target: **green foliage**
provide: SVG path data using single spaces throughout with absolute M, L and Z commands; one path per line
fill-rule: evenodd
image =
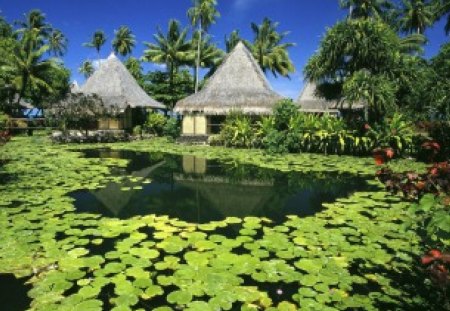
M 368 106 L 365 119 L 370 120 L 371 119 L 375 121 L 380 120 L 385 115 L 395 109 L 396 91 L 397 91 L 396 86 L 389 78 L 382 74 L 374 75 L 365 70 L 357 71 L 343 84 L 343 95 L 349 103 L 362 103 Z
M 145 130 L 149 133 L 153 134 L 154 135 L 161 136 L 163 133 L 164 128 L 166 124 L 167 120 L 165 116 L 161 114 L 157 113 L 150 113 L 147 118 L 147 120 L 145 123 Z
M 115 52 L 123 56 L 130 54 L 135 46 L 136 40 L 135 41 L 135 36 L 133 35 L 131 30 L 126 26 L 120 26 L 119 29 L 114 32 L 115 36 L 112 42 L 112 46 Z
M 9 118 L 6 114 L 0 111 L 0 130 L 6 129 L 5 128 L 6 126 Z
M 373 140 L 374 148 L 384 148 L 389 147 L 393 149 L 397 155 L 403 155 L 406 153 L 412 154 L 413 150 L 414 127 L 413 123 L 406 119 L 405 116 L 399 113 L 395 113 L 392 117 L 384 119 L 382 123 L 374 124 L 368 131 L 367 136 Z
M 189 223 L 165 216 L 149 215 L 122 220 L 88 213 L 76 212 L 67 193 L 84 189 L 99 189 L 122 178 L 111 174 L 118 168 L 126 167 L 128 161 L 110 158 L 98 159 L 80 157 L 82 153 L 70 151 L 74 146 L 52 145 L 45 138 L 14 138 L 1 152 L 12 160 L 4 167 L 5 173 L 14 173 L 15 179 L 1 185 L 2 231 L 0 238 L 0 264 L 2 273 L 13 273 L 18 277 L 27 277 L 31 288 L 28 294 L 36 310 L 72 309 L 77 310 L 100 310 L 105 307 L 98 296 L 100 292 L 108 295 L 108 308 L 126 309 L 148 304 L 154 309 L 183 308 L 196 310 L 231 309 L 238 305 L 250 310 L 256 304 L 262 309 L 296 310 L 301 309 L 377 309 L 386 304 L 392 309 L 410 308 L 414 310 L 437 309 L 436 305 L 414 283 L 397 278 L 399 272 L 407 278 L 421 251 L 416 231 L 404 227 L 409 218 L 405 211 L 409 205 L 377 187 L 367 192 L 358 192 L 325 205 L 323 210 L 314 217 L 302 217 L 291 215 L 280 223 L 272 223 L 269 219 L 257 217 L 233 217 L 204 224 Z M 135 150 L 141 152 L 166 152 L 242 162 L 284 171 L 310 171 L 322 173 L 326 181 L 328 171 L 339 171 L 367 176 L 367 182 L 376 185 L 370 176 L 374 168 L 369 159 L 312 155 L 279 155 L 275 157 L 252 150 L 186 147 L 157 139 L 108 146 L 116 150 Z M 292 294 L 285 291 L 291 284 L 302 285 Z M 397 163 L 404 169 L 409 160 Z M 252 281 L 252 286 L 247 286 L 244 280 Z M 277 288 L 285 293 L 275 293 Z
M 100 59 L 100 51 L 103 45 L 106 43 L 107 39 L 107 38 L 104 31 L 102 30 L 96 30 L 93 34 L 90 42 L 84 43 L 83 46 L 91 48 L 94 48 L 97 52 Z
M 85 61 L 84 61 L 78 69 L 79 73 L 83 74 L 86 79 L 90 77 L 94 72 L 95 71 L 91 61 L 87 60 Z
M 183 70 L 176 73 L 171 77 L 169 73 L 159 71 L 151 72 L 143 77 L 143 87 L 150 96 L 156 100 L 165 104 L 168 109 L 172 110 L 176 103 L 180 100 L 190 95 L 194 92 L 193 76 L 187 70 Z
M 434 122 L 429 125 L 427 129 L 429 137 L 439 144 L 440 148 L 439 152 L 441 156 L 439 156 L 442 160 L 446 160 L 450 159 L 450 123 L 444 121 L 440 122 Z
M 251 24 L 251 28 L 254 34 L 254 39 L 252 43 L 247 43 L 253 55 L 264 72 L 270 71 L 275 76 L 280 75 L 287 78 L 291 73 L 295 72 L 295 68 L 289 55 L 288 49 L 294 46 L 294 43 L 285 43 L 283 42 L 288 33 L 288 32 L 279 33 L 277 30 L 279 23 L 272 21 L 266 17 L 259 26 L 254 22 Z
M 174 139 L 178 138 L 181 134 L 181 126 L 179 120 L 175 118 L 169 118 L 163 128 L 163 135 L 167 137 L 170 137 Z
M 62 130 L 75 129 L 84 130 L 86 131 L 96 127 L 98 119 L 108 114 L 108 110 L 104 107 L 102 99 L 95 95 L 86 95 L 78 93 L 79 94 L 68 94 L 66 98 L 54 105 L 53 109 L 49 113 L 49 117 L 59 123 Z
M 251 119 L 238 111 L 234 111 L 228 115 L 226 120 L 223 126 L 220 134 L 221 138 L 224 142 L 225 146 L 243 148 L 251 148 L 253 144 L 254 137 L 254 133 Z

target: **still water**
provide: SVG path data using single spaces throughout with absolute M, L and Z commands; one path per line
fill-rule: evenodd
M 320 211 L 324 202 L 331 202 L 340 197 L 345 197 L 356 191 L 367 190 L 371 188 L 362 177 L 332 173 L 309 173 L 291 172 L 287 173 L 255 166 L 230 163 L 184 155 L 184 156 L 155 153 L 144 153 L 128 151 L 98 150 L 84 150 L 84 155 L 89 158 L 117 158 L 129 160 L 128 167 L 114 170 L 114 175 L 123 177 L 119 182 L 110 182 L 103 188 L 95 190 L 82 190 L 71 193 L 78 211 L 101 214 L 105 216 L 126 219 L 134 216 L 151 214 L 164 215 L 195 223 L 205 223 L 226 218 L 230 216 L 239 217 L 253 216 L 266 217 L 276 222 L 283 222 L 287 215 L 310 216 Z

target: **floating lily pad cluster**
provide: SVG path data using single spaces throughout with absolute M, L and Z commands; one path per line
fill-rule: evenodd
M 326 205 L 326 209 L 314 217 L 289 216 L 284 223 L 273 223 L 270 219 L 255 217 L 229 218 L 204 224 L 195 224 L 164 216 L 148 215 L 122 220 L 75 212 L 69 192 L 81 189 L 96 189 L 117 178 L 110 174 L 113 167 L 125 167 L 126 161 L 115 159 L 87 159 L 61 145 L 54 146 L 43 140 L 22 138 L 14 140 L 2 149 L 12 161 L 3 167 L 4 173 L 12 174 L 13 178 L 5 184 L 0 184 L 0 272 L 28 278 L 33 287 L 29 292 L 32 310 L 179 310 L 298 310 L 320 310 L 421 308 L 427 302 L 407 280 L 402 283 L 397 276 L 411 274 L 414 257 L 421 252 L 416 233 L 405 229 L 403 224 L 410 219 L 408 204 L 384 191 L 377 181 L 370 181 L 380 189 L 372 192 L 359 192 Z M 112 146 L 142 151 L 168 151 L 172 153 L 190 153 L 230 161 L 251 162 L 283 170 L 309 170 L 317 172 L 335 171 L 366 175 L 374 171 L 369 159 L 309 155 L 289 155 L 273 158 L 260 152 L 177 146 L 158 140 L 154 142 L 137 142 Z M 415 165 L 409 162 L 400 163 L 398 167 Z M 134 180 L 130 182 L 138 183 L 146 180 Z

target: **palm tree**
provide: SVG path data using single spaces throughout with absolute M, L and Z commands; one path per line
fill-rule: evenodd
M 200 36 L 198 32 L 196 32 L 193 37 L 191 43 L 194 51 L 200 44 L 200 49 L 199 66 L 202 68 L 209 68 L 210 72 L 206 75 L 209 76 L 215 71 L 222 61 L 224 56 L 224 52 L 211 42 L 211 37 L 208 35 L 201 37 L 201 42 L 199 42 Z
M 227 53 L 231 52 L 238 43 L 242 40 L 239 34 L 239 30 L 234 30 L 230 33 L 229 37 L 225 36 L 225 40 L 226 50 Z
M 130 57 L 125 61 L 125 65 L 128 70 L 135 79 L 141 86 L 143 83 L 143 69 L 140 60 L 134 57 Z
M 105 44 L 107 39 L 105 34 L 104 31 L 100 30 L 96 30 L 98 31 L 95 31 L 91 40 L 91 42 L 84 43 L 83 45 L 90 48 L 95 48 L 95 49 L 97 52 L 98 56 L 98 60 L 100 60 L 100 53 L 101 47 Z
M 165 64 L 169 76 L 170 84 L 173 85 L 173 79 L 180 66 L 184 65 L 188 65 L 192 63 L 193 58 L 191 46 L 191 42 L 186 40 L 188 28 L 181 29 L 179 21 L 170 19 L 167 34 L 164 34 L 162 30 L 158 27 L 157 34 L 153 35 L 156 43 L 143 42 L 149 48 L 145 50 L 142 60 L 159 64 Z
M 112 40 L 112 45 L 115 52 L 123 56 L 125 56 L 129 54 L 131 54 L 132 50 L 135 46 L 136 41 L 134 36 L 131 31 L 127 26 L 122 26 L 117 30 L 115 32 L 115 37 L 113 41 Z
M 14 55 L 12 55 L 11 62 L 1 67 L 4 71 L 11 75 L 12 79 L 11 83 L 18 95 L 16 103 L 18 105 L 28 89 L 32 91 L 39 90 L 44 90 L 50 93 L 53 90 L 46 80 L 46 76 L 50 69 L 54 69 L 58 70 L 60 68 L 52 59 L 42 60 L 42 56 L 49 50 L 49 46 L 45 45 L 36 50 L 30 51 L 22 42 L 22 45 L 16 45 Z
M 447 21 L 445 27 L 445 31 L 447 35 L 450 33 L 450 0 L 436 0 L 434 1 L 436 18 L 438 20 L 444 16 L 447 15 Z
M 430 3 L 424 0 L 403 0 L 402 15 L 400 22 L 400 29 L 406 33 L 412 33 L 423 34 L 428 26 L 431 26 L 433 23 L 435 18 L 433 8 Z
M 54 29 L 50 34 L 48 39 L 49 51 L 55 55 L 56 56 L 62 56 L 66 53 L 68 41 L 64 34 L 59 30 L 58 29 Z
M 339 0 L 341 8 L 350 10 L 349 11 L 348 17 L 353 19 L 354 18 L 368 18 L 372 17 L 379 18 L 385 18 L 394 7 L 391 1 L 387 0 Z
M 94 72 L 94 68 L 91 61 L 87 60 L 86 62 L 85 60 L 79 68 L 78 71 L 83 74 L 86 79 L 90 77 Z
M 193 7 L 190 8 L 187 13 L 189 19 L 190 19 L 192 27 L 197 27 L 197 32 L 199 33 L 199 37 L 197 49 L 196 60 L 195 88 L 195 93 L 198 93 L 199 78 L 200 56 L 201 52 L 200 51 L 201 47 L 200 44 L 202 41 L 201 39 L 203 32 L 207 32 L 208 28 L 215 22 L 216 18 L 220 17 L 219 13 L 216 9 L 217 4 L 217 0 L 193 0 Z
M 400 50 L 405 53 L 410 53 L 421 54 L 424 52 L 423 47 L 423 45 L 427 42 L 427 38 L 423 35 L 418 33 L 414 33 L 402 38 L 400 38 Z
M 39 10 L 35 9 L 25 14 L 25 21 L 17 21 L 16 23 L 20 28 L 16 31 L 19 33 L 23 33 L 28 31 L 32 31 L 34 29 L 38 29 L 41 36 L 46 37 L 50 34 L 52 28 L 50 24 L 46 22 L 46 18 L 44 14 Z
M 288 49 L 296 44 L 292 43 L 282 43 L 283 39 L 288 35 L 288 32 L 279 33 L 276 29 L 280 23 L 273 22 L 269 19 L 265 18 L 260 26 L 252 22 L 251 27 L 255 35 L 254 42 L 250 45 L 252 53 L 255 58 L 264 72 L 271 71 L 276 78 L 278 74 L 285 77 L 289 77 L 289 74 L 294 72 L 295 70 L 294 66 L 289 56 Z

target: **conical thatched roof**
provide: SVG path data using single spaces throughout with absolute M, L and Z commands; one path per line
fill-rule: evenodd
M 271 114 L 273 106 L 283 97 L 273 91 L 263 72 L 253 57 L 251 53 L 242 42 L 239 42 L 231 53 L 227 55 L 223 62 L 201 91 L 178 102 L 175 108 L 175 112 L 182 113 L 200 112 L 209 115 L 223 115 L 227 114 L 232 110 L 239 110 L 246 114 Z
M 165 106 L 148 96 L 145 92 L 139 85 L 119 59 L 112 53 L 100 66 L 81 88 L 81 92 L 85 94 L 96 94 L 100 96 L 107 107 L 114 107 L 123 110 L 129 106 L 133 108 L 138 107 L 145 107 L 159 109 L 165 109 Z
M 340 108 L 345 109 L 350 109 L 350 106 L 348 103 L 342 103 L 336 100 L 329 100 L 320 97 L 316 95 L 316 91 L 317 85 L 313 82 L 307 82 L 304 88 L 297 101 L 297 103 L 300 107 L 300 111 L 307 112 L 317 113 L 328 112 L 337 112 Z M 356 103 L 351 106 L 352 109 L 362 109 L 363 105 L 359 103 Z

